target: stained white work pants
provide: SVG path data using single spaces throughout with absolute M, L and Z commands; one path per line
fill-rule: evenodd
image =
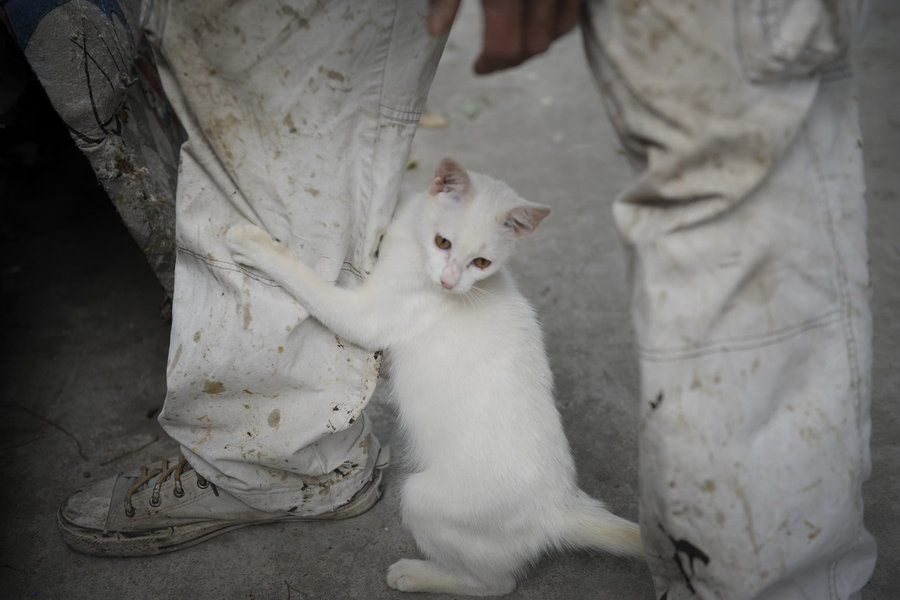
M 252 222 L 264 228 L 329 280 L 351 286 L 372 267 L 377 243 L 393 212 L 411 141 L 445 39 L 430 39 L 425 24 L 428 3 L 411 1 L 262 2 L 255 0 L 159 0 L 145 5 L 142 22 L 155 49 L 164 89 L 190 137 L 182 148 L 177 193 L 177 253 L 167 397 L 159 422 L 180 445 L 193 466 L 207 478 L 257 509 L 315 515 L 344 504 L 370 479 L 378 447 L 362 410 L 375 387 L 378 357 L 347 344 L 313 320 L 281 289 L 244 273 L 232 263 L 222 236 L 231 225 Z
M 639 452 L 640 520 L 658 597 L 736 600 L 842 599 L 854 596 L 870 577 L 875 562 L 875 542 L 864 527 L 861 487 L 869 472 L 869 400 L 871 338 L 863 177 L 856 97 L 845 55 L 856 28 L 857 3 L 814 0 L 751 0 L 679 2 L 664 0 L 609 0 L 592 3 L 583 23 L 588 57 L 623 145 L 640 171 L 636 183 L 614 203 L 614 216 L 629 256 L 633 315 L 641 372 Z

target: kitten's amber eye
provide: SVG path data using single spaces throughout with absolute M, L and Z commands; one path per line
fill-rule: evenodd
M 447 239 L 437 234 L 435 238 L 435 243 L 437 247 L 444 250 L 448 249 L 452 246 L 451 242 Z
M 472 263 L 475 266 L 480 269 L 484 269 L 491 265 L 491 261 L 482 257 L 478 257 L 473 260 Z

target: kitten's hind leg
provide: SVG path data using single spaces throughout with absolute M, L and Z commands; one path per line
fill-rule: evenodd
M 400 591 L 437 593 L 473 596 L 497 596 L 509 594 L 516 588 L 515 577 L 498 575 L 495 581 L 489 583 L 478 580 L 467 574 L 453 570 L 434 561 L 426 560 L 403 559 L 394 563 L 388 570 L 387 581 L 389 586 Z

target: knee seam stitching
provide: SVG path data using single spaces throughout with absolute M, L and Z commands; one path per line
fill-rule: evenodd
M 695 358 L 712 353 L 750 350 L 780 343 L 811 330 L 827 326 L 842 320 L 842 308 L 836 308 L 802 323 L 775 331 L 753 336 L 742 337 L 710 342 L 694 348 L 685 347 L 681 348 L 660 348 L 638 347 L 637 352 L 642 359 L 655 362 L 663 362 L 679 360 L 687 358 Z

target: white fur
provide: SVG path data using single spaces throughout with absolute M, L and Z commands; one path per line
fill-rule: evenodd
M 337 288 L 327 283 L 256 226 L 232 227 L 226 235 L 236 261 L 278 282 L 318 319 L 342 338 L 370 350 L 384 349 L 412 473 L 403 481 L 401 516 L 428 560 L 400 560 L 389 569 L 387 581 L 395 589 L 483 596 L 506 594 L 515 588 L 516 577 L 546 550 L 585 546 L 619 554 L 636 555 L 642 552 L 638 526 L 609 513 L 601 503 L 577 489 L 573 461 L 552 394 L 552 377 L 535 313 L 502 266 L 514 250 L 515 242 L 532 230 L 549 211 L 519 198 L 507 185 L 482 175 L 464 172 L 455 162 L 443 161 L 428 194 L 403 200 L 383 241 L 378 262 L 370 277 L 356 290 Z M 449 251 L 435 246 L 436 234 L 452 241 Z M 483 271 L 471 263 L 479 257 L 493 261 Z

